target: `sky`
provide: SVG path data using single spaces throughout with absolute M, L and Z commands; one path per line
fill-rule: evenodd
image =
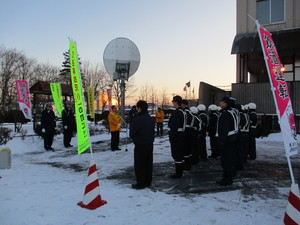
M 60 67 L 64 61 L 63 52 L 68 51 L 69 37 L 78 43 L 77 49 L 82 61 L 88 60 L 92 63 L 103 65 L 103 53 L 105 48 L 110 41 L 119 37 L 126 37 L 135 43 L 140 51 L 141 59 L 140 66 L 134 75 L 134 81 L 137 87 L 141 87 L 146 84 L 152 85 L 159 90 L 165 89 L 171 94 L 184 94 L 183 89 L 186 83 L 191 81 L 191 88 L 195 88 L 195 95 L 197 96 L 200 80 L 218 86 L 225 86 L 235 82 L 235 55 L 231 55 L 231 49 L 236 30 L 236 1 L 210 0 L 150 0 L 88 0 L 84 1 L 76 0 L 53 0 L 49 1 L 41 0 L 0 0 L 0 44 L 7 48 L 14 48 L 24 53 L 27 57 L 36 59 L 40 63 L 48 64 Z

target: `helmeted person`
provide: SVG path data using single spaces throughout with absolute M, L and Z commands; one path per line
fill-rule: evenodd
M 191 137 L 191 155 L 192 153 L 191 164 L 194 165 L 195 165 L 199 163 L 199 158 L 200 152 L 198 140 L 198 136 L 200 132 L 201 128 L 201 121 L 197 115 L 198 115 L 198 111 L 197 107 L 193 106 L 191 107 L 190 108 L 191 113 L 192 111 L 193 116 L 191 124 L 192 128 Z
M 72 102 L 70 101 L 66 101 L 65 103 L 65 107 L 62 112 L 63 131 L 63 139 L 64 145 L 66 148 L 70 147 L 74 147 L 71 145 L 71 141 L 72 137 L 74 131 L 76 131 L 76 122 L 72 107 Z
M 188 101 L 185 99 L 183 99 L 182 102 L 182 107 L 186 114 L 186 125 L 185 134 L 184 161 L 184 170 L 191 170 L 192 162 L 192 130 L 193 132 L 192 124 L 194 115 L 193 115 L 188 106 Z
M 248 155 L 250 160 L 255 160 L 256 158 L 256 141 L 255 137 L 257 124 L 256 104 L 254 103 L 249 103 L 248 106 L 250 123 L 249 132 L 249 144 Z
M 218 113 L 218 109 L 217 105 L 213 104 L 208 107 L 209 117 L 209 119 L 207 131 L 208 131 L 208 135 L 210 138 L 211 156 L 210 154 L 209 158 L 217 158 L 220 154 L 218 148 L 217 138 L 216 136 L 218 119 L 220 114 Z
M 55 150 L 52 148 L 53 140 L 56 130 L 55 129 L 56 126 L 55 115 L 53 111 L 52 105 L 51 103 L 47 103 L 45 106 L 45 108 L 42 112 L 41 117 L 41 128 L 42 134 L 44 141 L 44 146 L 45 150 Z
M 239 127 L 240 131 L 239 136 L 239 140 L 240 146 L 242 151 L 241 152 L 242 162 L 245 164 L 247 160 L 248 151 L 249 147 L 249 137 L 250 119 L 248 113 L 245 109 L 245 108 L 242 104 L 240 114 L 240 122 Z
M 223 169 L 223 173 L 221 181 L 217 181 L 217 184 L 224 186 L 232 184 L 232 179 L 234 171 L 234 162 L 237 140 L 238 142 L 238 120 L 237 116 L 236 111 L 232 109 L 232 105 L 233 101 L 227 96 L 224 96 L 220 101 L 220 105 L 223 109 L 222 113 L 219 118 L 218 123 L 218 127 L 217 131 L 218 137 L 218 147 L 220 151 L 221 159 L 221 164 Z
M 199 113 L 198 111 L 198 116 L 201 121 L 202 121 L 201 128 L 199 136 L 200 157 L 200 161 L 206 161 L 207 159 L 207 154 L 206 139 L 206 135 L 208 123 L 208 119 L 207 115 L 205 111 L 206 110 L 206 106 L 204 104 L 200 104 L 197 106 Z
M 136 103 L 138 113 L 135 118 L 132 122 L 130 128 L 130 136 L 133 140 L 135 146 L 134 151 L 134 167 L 136 178 L 136 184 L 132 184 L 132 188 L 137 189 L 142 189 L 151 186 L 152 181 L 153 161 L 153 146 L 155 131 L 155 122 L 152 117 L 148 113 L 148 105 L 146 101 L 141 100 Z
M 111 151 L 121 150 L 119 147 L 119 139 L 122 122 L 122 119 L 117 110 L 117 108 L 114 104 L 111 108 L 112 111 L 111 112 L 110 111 L 108 116 L 109 128 L 111 135 Z
M 156 120 L 157 132 L 157 136 L 161 135 L 162 137 L 163 133 L 163 125 L 165 114 L 164 116 L 164 111 L 160 108 L 158 108 L 158 111 L 156 113 Z
M 174 96 L 172 101 L 173 105 L 176 109 L 175 110 L 170 117 L 168 125 L 170 130 L 169 131 L 169 139 L 171 147 L 171 154 L 175 162 L 175 173 L 170 176 L 172 178 L 181 178 L 183 174 L 184 162 L 184 151 L 185 137 L 186 115 L 185 111 L 181 108 L 182 100 L 181 96 L 175 95 L 177 96 Z

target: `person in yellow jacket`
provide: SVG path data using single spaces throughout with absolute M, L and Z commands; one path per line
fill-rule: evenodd
M 164 118 L 165 114 L 164 116 L 164 111 L 160 108 L 159 107 L 157 113 L 156 111 L 156 116 L 157 132 L 157 136 L 161 135 L 162 137 L 163 133 L 163 124 Z
M 119 146 L 119 139 L 121 127 L 122 122 L 122 118 L 121 117 L 117 111 L 117 107 L 116 106 L 112 106 L 111 111 L 108 116 L 109 128 L 111 135 L 111 149 L 112 151 L 121 150 L 118 146 Z

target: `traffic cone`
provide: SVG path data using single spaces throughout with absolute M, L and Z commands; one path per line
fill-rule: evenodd
M 97 173 L 96 165 L 93 159 L 91 159 L 90 166 L 88 172 L 87 184 L 85 190 L 83 200 L 76 205 L 78 205 L 84 208 L 91 209 L 95 209 L 107 203 L 107 201 L 101 199 L 99 184 Z
M 295 184 L 295 183 L 291 185 L 291 190 L 288 199 L 288 203 L 284 217 L 284 224 L 287 225 L 296 225 L 300 224 L 300 197 L 298 184 Z

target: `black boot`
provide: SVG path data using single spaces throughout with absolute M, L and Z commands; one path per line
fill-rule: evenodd
M 176 172 L 174 174 L 170 175 L 170 178 L 177 179 L 181 178 L 183 173 L 183 163 L 175 163 L 175 168 Z

